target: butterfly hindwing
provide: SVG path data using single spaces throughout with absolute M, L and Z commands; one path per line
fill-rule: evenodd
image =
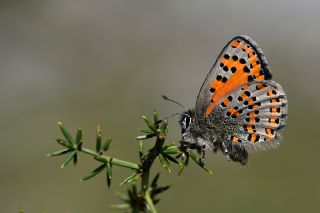
M 204 122 L 218 103 L 220 99 L 240 86 L 247 83 L 255 81 L 271 80 L 271 71 L 262 51 L 252 39 L 247 36 L 237 36 L 230 41 L 223 49 L 212 68 L 208 74 L 205 81 L 202 86 L 196 101 L 196 115 L 200 122 Z
M 219 100 L 219 102 L 212 112 L 215 116 L 224 120 L 226 122 L 212 122 L 216 125 L 220 125 L 222 130 L 224 128 L 223 139 L 231 144 L 244 147 L 248 150 L 256 149 L 257 150 L 271 147 L 275 147 L 279 144 L 280 130 L 285 127 L 287 118 L 288 110 L 286 95 L 280 85 L 273 81 L 262 81 L 260 82 L 252 82 L 240 87 L 236 90 L 228 94 Z

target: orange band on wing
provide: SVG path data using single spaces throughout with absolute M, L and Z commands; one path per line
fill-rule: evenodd
M 215 91 L 211 97 L 211 103 L 206 110 L 205 114 L 206 118 L 215 107 L 218 103 L 220 99 L 224 96 L 228 94 L 241 85 L 253 80 L 263 80 L 265 75 L 261 71 L 261 66 L 258 60 L 257 55 L 252 48 L 248 44 L 244 43 L 241 47 L 243 52 L 244 50 L 248 55 L 249 59 L 244 63 L 243 59 L 239 59 L 235 60 L 231 57 L 224 58 L 223 56 L 220 62 L 220 66 L 224 68 L 229 72 L 232 70 L 232 74 L 228 80 L 220 75 L 217 75 L 216 79 L 213 80 L 211 84 L 209 89 L 213 89 Z M 239 42 L 235 41 L 231 43 L 231 47 L 238 47 Z

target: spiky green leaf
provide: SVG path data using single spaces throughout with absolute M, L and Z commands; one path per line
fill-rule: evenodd
M 168 160 L 175 163 L 180 165 L 180 162 L 178 160 L 171 156 L 167 154 L 163 154 L 164 157 Z
M 159 154 L 159 158 L 161 165 L 171 173 L 170 164 L 168 160 L 160 153 Z
M 181 157 L 180 166 L 179 174 L 180 176 L 183 172 L 185 168 L 188 164 L 189 160 L 189 154 L 187 153 L 181 153 Z
M 103 164 L 102 164 L 95 169 L 91 172 L 81 179 L 81 181 L 86 181 L 92 178 L 101 172 L 105 169 L 107 165 L 105 163 Z
M 122 203 L 124 204 L 113 204 L 109 206 L 113 209 L 122 210 L 129 210 L 130 209 L 130 205 L 126 203 Z
M 165 134 L 166 136 L 168 129 L 168 124 L 167 120 L 164 120 L 161 124 L 160 128 L 161 132 Z
M 133 194 L 131 189 L 129 188 L 127 191 L 127 192 L 130 202 L 134 201 L 136 197 L 135 194 Z
M 134 184 L 132 186 L 132 194 L 135 194 L 133 195 L 138 196 L 137 186 Z
M 48 156 L 59 156 L 67 153 L 73 150 L 71 149 L 63 149 L 49 154 L 46 155 Z
M 151 133 L 149 134 L 138 136 L 137 135 L 136 140 L 143 140 L 151 138 L 157 135 L 155 134 L 157 133 Z
M 140 174 L 136 173 L 134 173 L 132 174 L 125 179 L 125 180 L 120 183 L 120 185 L 124 185 L 124 184 L 133 182 L 137 180 L 140 176 Z
M 148 134 L 153 133 L 153 131 L 151 131 L 148 129 L 143 129 L 139 128 L 138 131 L 140 131 L 140 132 Z
M 180 150 L 178 146 L 174 145 L 170 145 L 166 147 L 165 146 L 162 152 L 166 154 L 176 154 L 180 153 Z
M 56 142 L 61 145 L 65 147 L 72 148 L 74 147 L 71 145 L 66 141 L 62 139 L 58 138 L 57 140 L 56 138 Z
M 181 175 L 183 172 L 185 168 L 185 164 L 181 164 L 180 167 L 178 175 Z
M 157 174 L 152 181 L 151 186 L 153 188 L 157 187 L 157 183 L 160 176 L 160 173 L 157 173 Z
M 79 145 L 82 140 L 82 130 L 83 129 L 79 128 L 77 130 L 76 139 L 75 143 L 76 141 L 76 145 Z
M 149 129 L 153 131 L 154 132 L 156 132 L 156 129 L 152 123 L 151 125 L 151 123 L 147 118 L 146 116 L 142 116 L 143 119 L 147 125 Z
M 63 168 L 68 165 L 73 158 L 76 153 L 76 151 L 71 151 L 70 153 L 65 159 L 62 164 L 60 168 L 62 169 Z
M 121 201 L 128 203 L 130 203 L 130 197 L 129 199 L 128 195 L 121 193 L 118 192 L 116 195 Z
M 108 161 L 107 165 L 106 174 L 107 184 L 109 188 L 111 184 L 112 172 L 112 163 L 111 165 Z
M 79 153 L 76 151 L 73 157 L 73 161 L 74 165 L 76 165 L 79 159 Z
M 71 135 L 67 129 L 63 126 L 62 122 L 58 122 L 59 127 L 62 133 L 66 139 L 68 143 L 72 146 L 74 145 L 74 141 Z
M 192 160 L 196 163 L 207 172 L 212 175 L 213 174 L 212 171 L 210 171 L 207 167 L 201 160 L 197 155 L 190 151 L 189 154 Z
M 139 146 L 139 156 L 140 160 L 141 160 L 144 153 L 143 146 L 143 141 L 140 141 Z
M 96 145 L 96 152 L 99 153 L 101 149 L 102 137 L 101 133 L 101 129 L 100 126 L 97 126 L 97 130 Z
M 111 136 L 110 138 L 109 136 L 105 141 L 102 147 L 103 152 L 104 151 L 107 151 L 110 147 L 112 140 Z
M 161 193 L 169 189 L 171 187 L 169 186 L 165 186 L 163 187 L 159 187 L 152 191 L 153 195 L 156 195 Z
M 154 126 L 157 130 L 159 127 L 159 120 L 158 115 L 156 111 L 153 112 L 154 122 Z
M 155 110 L 153 113 L 154 121 L 155 123 L 159 121 L 158 114 Z

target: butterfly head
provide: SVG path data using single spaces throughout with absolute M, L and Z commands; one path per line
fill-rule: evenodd
M 180 114 L 179 124 L 180 124 L 182 140 L 183 142 L 187 142 L 192 143 L 194 140 L 193 134 L 195 127 L 195 115 L 193 110 L 189 110 Z
M 186 110 L 186 109 L 183 104 L 173 99 L 171 99 L 164 95 L 162 95 L 162 98 L 165 100 L 176 104 L 184 110 L 183 112 L 178 112 L 166 117 L 163 119 L 161 120 L 166 120 L 166 119 L 174 117 L 178 115 L 180 116 L 179 122 L 181 129 L 181 136 L 182 134 L 181 142 L 188 143 L 193 143 L 196 141 L 194 135 L 195 129 L 195 111 L 193 110 Z

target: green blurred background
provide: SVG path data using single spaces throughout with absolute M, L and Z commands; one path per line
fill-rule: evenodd
M 318 133 L 320 113 L 319 87 L 320 1 L 275 1 L 257 1 L 165 0 L 161 1 L 117 0 L 54 0 L 1 0 L 0 5 L 0 98 L 1 102 L 0 121 L 0 212 L 17 212 L 20 206 L 28 212 L 39 212 L 43 208 L 47 213 L 64 212 L 73 213 L 110 212 L 109 205 L 118 201 L 114 196 L 117 191 L 125 192 L 127 186 L 119 187 L 119 183 L 128 173 L 126 169 L 115 168 L 113 184 L 108 191 L 103 175 L 85 183 L 79 183 L 81 177 L 96 166 L 95 161 L 83 156 L 76 168 L 72 166 L 58 170 L 63 158 L 47 158 L 44 154 L 60 149 L 53 139 L 60 135 L 56 123 L 61 120 L 74 131 L 80 125 L 84 130 L 85 143 L 93 149 L 96 125 L 100 124 L 106 134 L 115 138 L 109 154 L 126 160 L 137 161 L 137 143 L 133 138 L 138 134 L 137 127 L 143 127 L 142 114 L 150 115 L 156 109 L 163 117 L 179 110 L 175 105 L 163 101 L 159 95 L 164 94 L 177 99 L 189 107 L 194 107 L 195 98 L 206 75 L 220 51 L 229 39 L 238 34 L 247 34 L 257 41 L 271 65 L 275 80 L 279 82 L 288 94 L 289 104 L 289 116 L 288 125 L 284 132 L 283 145 L 277 150 L 252 154 L 246 167 L 230 162 L 221 154 L 207 154 L 208 165 L 215 173 L 211 176 L 192 164 L 181 177 L 168 173 L 156 163 L 153 171 L 161 171 L 160 183 L 173 185 L 171 190 L 164 194 L 158 208 L 160 212 L 314 212 L 319 211 L 320 193 L 319 149 L 320 143 Z M 177 141 L 180 137 L 176 118 L 169 122 L 169 141 Z

